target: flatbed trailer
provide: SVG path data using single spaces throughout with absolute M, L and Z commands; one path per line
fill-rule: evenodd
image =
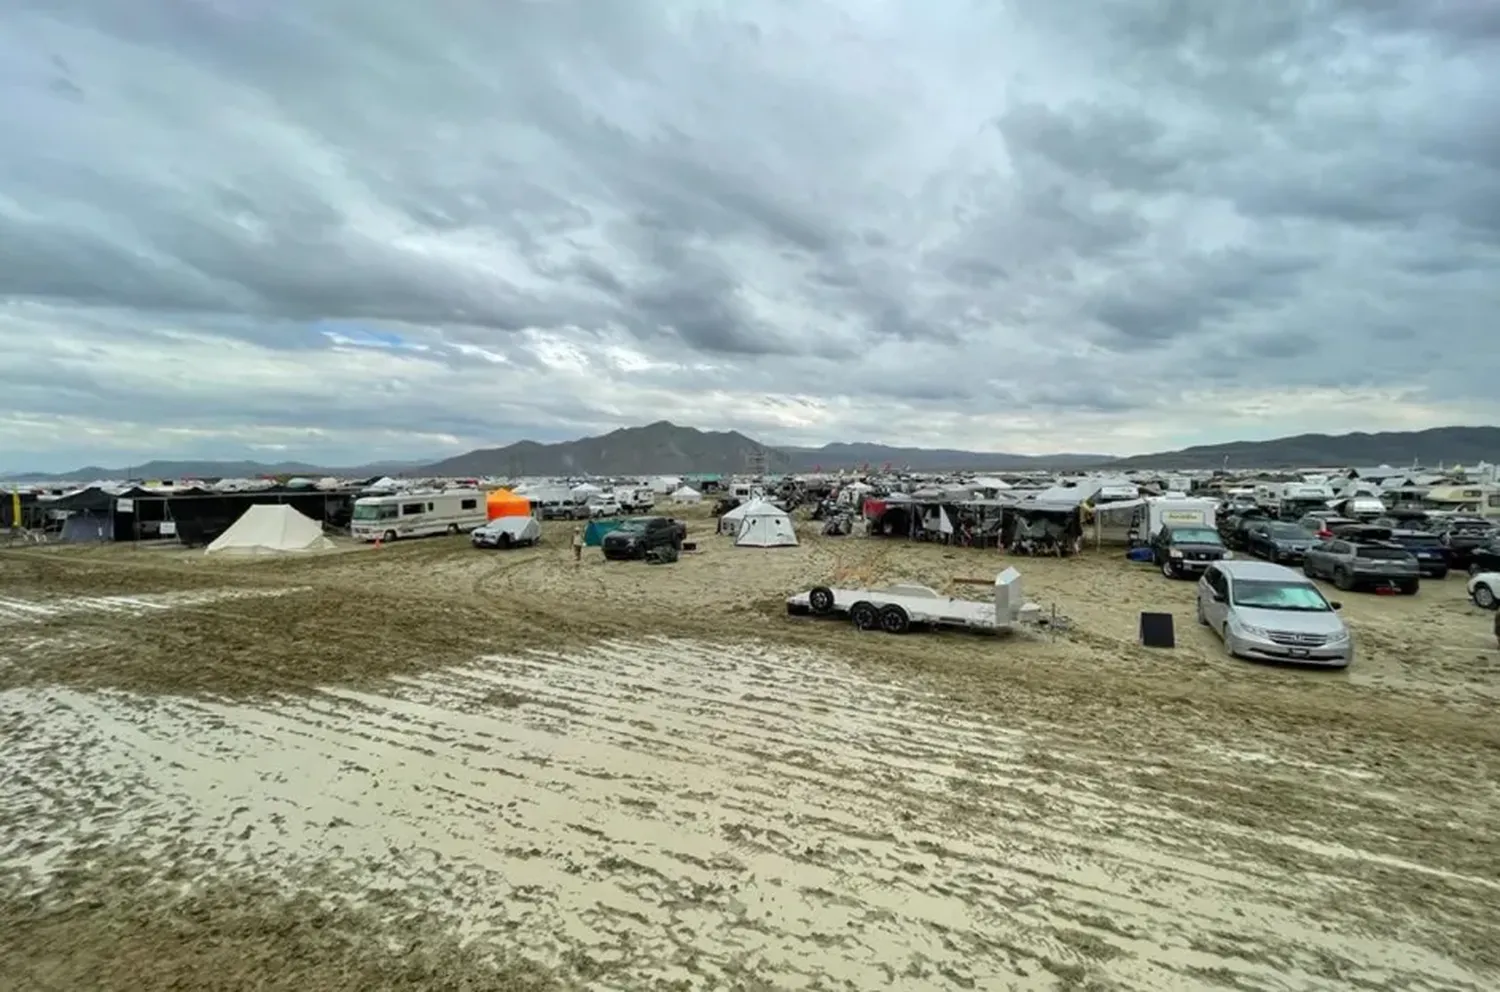
M 905 633 L 914 628 L 943 628 L 999 632 L 1042 621 L 1044 612 L 1038 604 L 1026 602 L 1022 599 L 1019 571 L 1010 566 L 997 575 L 993 588 L 993 601 L 985 602 L 943 595 L 930 587 L 908 583 L 900 583 L 878 589 L 819 586 L 791 596 L 785 601 L 790 615 L 831 616 L 848 618 L 859 630 L 879 630 L 896 634 Z

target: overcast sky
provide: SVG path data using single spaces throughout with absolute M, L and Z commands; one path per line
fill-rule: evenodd
M 1300 432 L 1500 423 L 1500 5 L 1479 0 L 1325 0 L 1264 4 L 1162 0 L 738 0 L 427 0 L 7 0 L 0 19 L 0 470 L 206 455 L 337 462 L 432 456 L 529 437 L 556 440 L 661 419 L 792 443 L 856 440 L 1022 452 L 1136 452 Z

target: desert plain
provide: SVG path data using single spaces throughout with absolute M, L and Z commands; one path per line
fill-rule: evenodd
M 31 991 L 543 989 L 1277 990 L 1495 990 L 1500 979 L 1500 666 L 1489 618 L 1468 604 L 1458 574 L 1409 598 L 1339 593 L 1360 654 L 1347 672 L 1308 671 L 1234 661 L 1194 618 L 1193 589 L 1103 548 L 1072 559 L 1007 559 L 994 552 L 804 532 L 797 549 L 736 549 L 701 512 L 688 521 L 700 548 L 671 566 L 572 558 L 567 525 L 549 525 L 539 548 L 480 552 L 459 536 L 285 558 L 219 560 L 177 547 L 0 548 L 0 987 Z M 873 585 L 908 579 L 952 591 L 1016 564 L 1028 596 L 1068 618 L 1067 629 L 1003 636 L 856 633 L 846 622 L 786 617 L 784 597 L 816 584 Z M 1136 643 L 1141 610 L 1173 612 L 1178 646 L 1154 651 Z

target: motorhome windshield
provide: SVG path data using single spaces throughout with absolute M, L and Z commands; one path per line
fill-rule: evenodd
M 352 519 L 356 521 L 367 521 L 395 519 L 398 515 L 398 509 L 396 505 L 364 504 L 355 503 L 352 514 Z
M 1250 608 L 1310 612 L 1330 612 L 1331 606 L 1315 586 L 1306 582 L 1269 580 L 1238 580 L 1233 583 L 1233 601 L 1235 605 Z

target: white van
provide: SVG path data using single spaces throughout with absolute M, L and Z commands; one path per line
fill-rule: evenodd
M 485 495 L 476 489 L 449 489 L 440 491 L 417 491 L 387 495 L 359 497 L 355 500 L 351 523 L 351 535 L 354 539 L 368 542 L 442 534 L 454 534 L 470 531 L 486 523 Z

